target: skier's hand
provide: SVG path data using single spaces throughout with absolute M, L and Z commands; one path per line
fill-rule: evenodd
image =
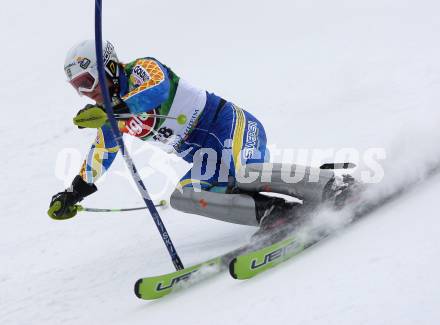
M 77 208 L 74 204 L 78 202 L 73 193 L 68 190 L 63 191 L 65 192 L 60 192 L 54 195 L 52 198 L 48 212 L 48 214 L 52 219 L 59 220 L 64 220 L 69 219 L 75 216 L 77 212 Z
M 75 204 L 81 201 L 85 197 L 93 193 L 98 190 L 94 184 L 89 184 L 83 180 L 81 176 L 77 175 L 72 183 L 71 187 L 62 192 L 57 193 L 53 196 L 49 206 L 48 215 L 52 218 L 56 220 L 64 220 L 69 219 L 75 216 L 78 212 L 78 208 Z
M 101 128 L 107 121 L 107 117 L 106 113 L 102 107 L 98 105 L 87 104 L 83 109 L 81 109 L 73 119 L 73 123 L 78 126 L 79 129 L 86 128 Z

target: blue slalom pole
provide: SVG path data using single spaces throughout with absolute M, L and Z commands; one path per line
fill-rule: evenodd
M 97 64 L 99 76 L 99 83 L 103 97 L 105 110 L 111 125 L 111 129 L 113 136 L 121 151 L 128 168 L 129 169 L 141 195 L 154 221 L 171 257 L 171 258 L 176 270 L 180 270 L 184 268 L 182 263 L 164 225 L 156 208 L 153 203 L 145 186 L 134 164 L 134 163 L 125 147 L 121 132 L 119 130 L 116 119 L 114 118 L 112 105 L 109 90 L 106 84 L 106 79 L 103 60 L 102 37 L 102 0 L 95 0 L 95 41 Z

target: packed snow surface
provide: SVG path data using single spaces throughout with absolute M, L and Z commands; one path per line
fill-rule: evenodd
M 132 292 L 136 279 L 174 270 L 152 220 L 146 211 L 123 213 L 81 213 L 73 219 L 56 223 L 45 214 L 52 195 L 64 189 L 73 179 L 95 135 L 93 130 L 77 130 L 71 119 L 86 103 L 65 80 L 63 69 L 65 52 L 77 41 L 93 38 L 94 1 L 70 1 L 3 2 L 0 17 L 1 62 L 0 96 L 5 117 L 0 133 L 2 139 L 0 245 L 0 324 L 264 324 L 440 324 L 440 224 L 437 211 L 440 188 L 440 175 L 428 178 L 400 198 L 279 267 L 246 282 L 235 281 L 226 273 L 155 302 L 140 301 Z M 423 176 L 426 170 L 439 160 L 440 46 L 439 2 L 434 0 L 287 1 L 172 1 L 104 1 L 104 37 L 112 41 L 122 62 L 144 56 L 154 56 L 192 83 L 216 93 L 253 113 L 264 123 L 275 162 L 284 159 L 276 150 L 301 149 L 338 152 L 342 148 L 350 148 L 362 154 L 373 147 L 387 153 L 380 162 L 385 175 L 379 196 Z M 185 265 L 189 266 L 244 244 L 255 229 L 184 214 L 170 209 L 159 210 Z M 129 149 L 155 201 L 167 197 L 188 165 L 150 145 L 126 138 Z M 143 205 L 119 156 L 94 195 L 83 201 L 84 206 L 117 208 Z

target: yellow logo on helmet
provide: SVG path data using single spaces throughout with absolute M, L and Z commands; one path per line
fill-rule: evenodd
M 108 66 L 110 70 L 113 75 L 116 73 L 116 67 L 114 62 L 112 61 L 111 60 Z
M 85 69 L 89 66 L 91 62 L 88 58 L 79 56 L 75 59 L 78 64 L 79 64 L 81 68 Z

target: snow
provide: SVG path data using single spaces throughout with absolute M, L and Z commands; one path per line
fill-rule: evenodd
M 432 177 L 402 197 L 287 263 L 246 282 L 235 281 L 226 273 L 186 290 L 154 302 L 139 301 L 133 294 L 133 284 L 139 277 L 173 271 L 173 267 L 148 212 L 93 214 L 82 213 L 72 220 L 57 223 L 46 216 L 46 212 L 51 196 L 68 185 L 79 168 L 83 157 L 94 137 L 93 130 L 77 130 L 70 120 L 85 103 L 65 81 L 63 69 L 64 55 L 73 43 L 85 38 L 93 38 L 93 1 L 42 1 L 4 3 L 0 14 L 2 71 L 0 84 L 4 121 L 0 133 L 2 147 L 0 201 L 2 212 L 0 220 L 0 324 L 134 324 L 178 322 L 184 324 L 266 323 L 323 324 L 439 324 L 440 266 L 440 228 L 436 206 L 440 185 L 440 176 Z M 121 60 L 154 55 L 191 82 L 221 95 L 250 111 L 264 122 L 271 146 L 275 149 L 334 150 L 327 159 L 331 161 L 341 148 L 355 148 L 363 155 L 368 148 L 384 148 L 387 157 L 381 161 L 386 176 L 380 194 L 386 193 L 414 179 L 422 179 L 426 169 L 439 160 L 440 47 L 438 41 L 440 4 L 433 0 L 287 1 L 275 0 L 270 2 L 225 0 L 217 4 L 194 0 L 182 2 L 133 0 L 126 2 L 104 1 L 104 37 L 113 40 Z M 167 209 L 159 211 L 186 266 L 242 245 L 254 230 L 250 227 L 232 225 Z M 148 145 L 126 139 L 131 153 L 155 199 L 167 198 L 176 181 L 190 166 Z M 99 191 L 82 203 L 94 207 L 132 207 L 142 203 L 119 156 L 108 175 L 98 185 Z M 284 158 L 274 155 L 275 162 Z

